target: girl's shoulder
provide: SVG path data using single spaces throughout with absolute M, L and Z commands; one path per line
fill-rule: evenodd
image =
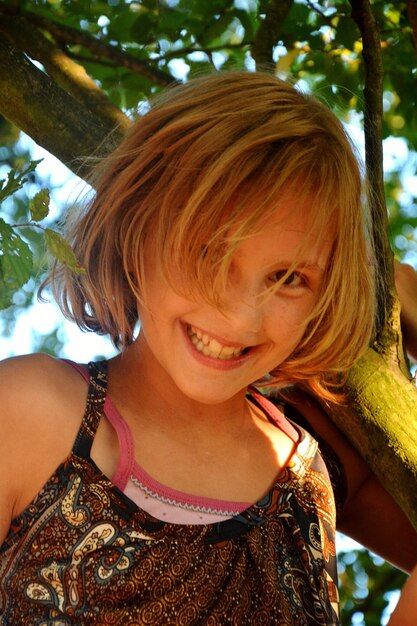
M 66 384 L 71 384 L 71 379 L 77 380 L 79 377 L 73 367 L 71 367 L 67 361 L 55 358 L 43 353 L 35 353 L 12 357 L 0 361 L 0 389 L 2 393 L 7 391 L 6 383 L 11 386 L 10 391 L 15 391 L 17 387 L 36 392 L 39 381 L 43 384 L 45 391 L 52 390 L 58 386 L 62 387 Z
M 52 426 L 51 422 L 73 413 L 75 407 L 84 407 L 87 385 L 80 375 L 71 365 L 64 361 L 56 359 L 48 355 L 40 353 L 10 358 L 0 362 L 0 414 L 2 418 L 0 422 L 0 427 L 4 433 L 10 431 L 11 436 L 23 435 L 24 431 L 34 428 L 42 428 L 43 425 Z
M 76 370 L 69 364 L 44 354 L 34 354 L 18 357 L 14 357 L 0 362 L 0 474 L 3 479 L 0 484 L 0 543 L 12 519 L 26 507 L 66 456 L 70 453 L 83 416 L 87 391 L 87 384 Z

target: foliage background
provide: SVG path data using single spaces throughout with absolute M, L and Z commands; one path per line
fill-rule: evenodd
M 0 178 L 5 178 L 11 168 L 21 172 L 31 160 L 31 153 L 19 136 L 23 128 L 74 171 L 79 171 L 81 160 L 74 158 L 90 155 L 117 124 L 121 133 L 145 108 L 150 95 L 174 82 L 199 73 L 231 68 L 244 68 L 249 71 L 260 65 L 290 77 L 302 88 L 325 100 L 345 122 L 360 127 L 363 122 L 364 67 L 360 32 L 350 13 L 360 3 L 341 0 L 314 2 L 306 0 L 144 0 L 135 2 L 126 0 L 13 0 L 0 3 L 0 38 L 13 48 L 0 50 Z M 417 124 L 415 112 L 417 103 L 416 45 L 417 39 L 417 0 L 390 2 L 376 0 L 370 4 L 379 29 L 384 68 L 383 131 L 387 152 L 385 183 L 392 246 L 399 257 L 417 265 Z M 2 310 L 2 332 L 10 336 L 21 312 L 33 305 L 34 293 L 45 264 L 45 233 L 40 227 L 30 226 L 29 203 L 41 189 L 48 188 L 62 206 L 54 206 L 40 223 L 44 228 L 59 229 L 65 204 L 55 190 L 53 172 L 48 176 L 30 170 L 26 184 L 1 204 L 0 219 L 15 226 L 14 235 L 29 245 L 33 260 L 24 268 L 19 265 L 22 254 L 6 267 L 5 226 L 0 232 L 0 276 L 3 280 L 0 302 L 4 308 L 12 298 L 13 306 Z M 342 623 L 380 624 L 389 600 L 386 592 L 401 587 L 404 575 L 363 550 L 340 554 Z M 58 327 L 45 336 L 39 336 L 32 348 L 60 355 L 63 337 Z M 30 61 L 29 73 L 40 72 L 47 80 L 38 92 L 38 75 L 23 78 L 12 63 L 22 59 Z M 36 128 L 29 114 L 30 110 L 37 119 Z M 69 113 L 77 105 L 75 120 Z

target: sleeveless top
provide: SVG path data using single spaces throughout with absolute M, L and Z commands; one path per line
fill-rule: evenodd
M 287 466 L 281 471 L 267 494 L 258 502 L 230 519 L 212 524 L 174 524 L 157 519 L 139 507 L 103 474 L 89 456 L 106 397 L 106 366 L 103 362 L 89 365 L 90 377 L 86 411 L 71 454 L 57 469 L 30 505 L 13 521 L 0 551 L 0 623 L 4 626 L 207 625 L 337 626 L 339 622 L 335 544 L 335 502 L 328 472 L 315 439 L 305 430 L 297 425 L 300 436 L 297 447 Z

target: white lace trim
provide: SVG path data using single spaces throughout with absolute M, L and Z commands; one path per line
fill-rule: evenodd
M 226 517 L 234 516 L 238 514 L 237 511 L 231 511 L 195 505 L 188 503 L 179 502 L 176 500 L 158 494 L 142 483 L 134 476 L 130 476 L 131 482 L 142 491 L 154 499 L 162 502 L 166 504 L 191 511 L 209 514 L 214 514 Z

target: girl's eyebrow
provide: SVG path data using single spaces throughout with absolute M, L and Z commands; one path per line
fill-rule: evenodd
M 294 260 L 290 260 L 282 259 L 270 265 L 271 268 L 275 268 L 279 266 L 290 269 L 289 268 L 293 267 L 296 271 L 298 267 L 319 273 L 324 273 L 325 269 L 323 266 L 315 262 L 309 261 L 296 261 L 294 264 Z

